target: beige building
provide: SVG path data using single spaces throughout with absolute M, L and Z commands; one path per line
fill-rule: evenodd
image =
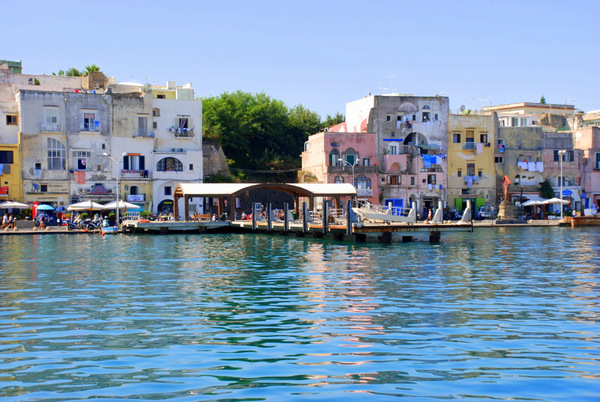
M 478 212 L 483 206 L 488 213 L 493 213 L 496 206 L 496 188 L 495 151 L 497 118 L 495 114 L 487 115 L 460 115 L 450 114 L 448 125 L 448 155 L 447 160 L 448 168 L 448 207 L 462 211 L 465 207 L 468 199 L 472 205 Z

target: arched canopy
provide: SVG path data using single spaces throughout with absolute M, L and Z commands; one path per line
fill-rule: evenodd
M 259 189 L 271 189 L 281 191 L 295 196 L 310 197 L 347 196 L 352 197 L 356 196 L 356 189 L 349 183 L 334 184 L 320 183 L 180 183 L 175 186 L 174 198 L 187 197 L 221 197 L 236 196 L 247 191 Z
M 174 197 L 175 216 L 178 217 L 178 202 L 179 198 L 184 198 L 184 216 L 189 216 L 188 211 L 188 202 L 190 198 L 199 197 L 208 197 L 219 198 L 219 211 L 221 211 L 224 199 L 229 198 L 230 199 L 248 191 L 260 189 L 268 189 L 285 192 L 291 195 L 297 200 L 301 197 L 305 197 L 310 198 L 312 204 L 315 197 L 357 197 L 356 189 L 351 183 L 337 183 L 333 184 L 323 183 L 178 183 L 175 188 Z M 235 202 L 229 202 L 230 216 L 233 215 Z M 296 210 L 299 204 L 296 202 Z

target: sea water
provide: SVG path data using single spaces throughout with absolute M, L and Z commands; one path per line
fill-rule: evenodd
M 386 401 L 406 397 L 413 401 L 458 399 L 463 400 L 600 401 L 600 230 L 551 227 L 547 228 L 476 228 L 473 233 L 443 234 L 440 245 L 423 242 L 386 245 L 348 243 L 262 235 L 66 235 L 0 236 L 0 398 L 4 401 L 76 401 L 80 400 L 285 401 Z

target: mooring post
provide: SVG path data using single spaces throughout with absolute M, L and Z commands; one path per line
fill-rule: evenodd
M 256 214 L 257 208 L 258 203 L 252 203 L 252 229 L 255 230 L 257 229 L 257 221 Z
M 270 203 L 268 203 L 267 210 L 267 215 L 268 213 L 267 220 L 267 227 L 268 231 L 272 231 L 272 204 Z
M 347 216 L 346 234 L 351 236 L 352 232 L 352 219 L 353 215 L 352 206 L 352 200 L 348 200 L 347 203 L 346 218 Z
M 308 216 L 307 203 L 305 202 L 304 201 L 302 205 L 303 225 L 303 233 L 307 233 L 308 231 Z
M 325 236 L 328 232 L 329 209 L 329 206 L 330 200 L 324 200 L 323 203 L 322 225 L 323 229 L 323 233 Z
M 289 205 L 290 204 L 286 203 L 284 205 L 284 213 L 285 211 L 284 218 L 284 232 L 289 232 L 289 220 L 288 216 L 289 212 Z

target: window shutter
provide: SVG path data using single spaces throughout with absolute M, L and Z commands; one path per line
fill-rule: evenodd
M 129 157 L 127 156 L 123 158 L 123 170 L 130 170 L 129 167 Z
M 140 156 L 139 157 L 139 169 L 141 170 L 145 170 L 145 157 L 146 156 L 142 155 Z

